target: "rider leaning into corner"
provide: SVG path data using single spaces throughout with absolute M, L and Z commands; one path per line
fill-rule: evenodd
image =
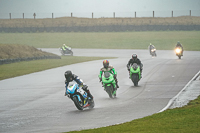
M 65 81 L 66 87 L 65 85 L 66 89 L 66 91 L 69 84 L 69 82 L 76 81 L 76 83 L 80 85 L 81 87 L 82 85 L 82 89 L 87 92 L 88 96 L 93 100 L 93 97 L 90 92 L 87 85 L 84 83 L 82 82 L 84 81 L 77 76 L 78 75 L 72 74 L 73 73 L 69 70 L 64 73 L 66 81 L 65 79 Z M 67 95 L 65 91 L 65 97 Z
M 117 73 L 112 65 L 109 65 L 109 61 L 108 60 L 104 60 L 103 62 L 103 66 L 100 70 L 99 78 L 101 83 L 102 79 L 102 74 L 105 72 L 109 72 L 114 75 L 114 78 L 116 83 L 116 87 L 119 88 L 118 83 L 117 77 Z
M 181 53 L 183 57 L 183 47 L 181 43 L 178 41 L 176 45 L 176 49 L 177 47 L 181 47 L 182 49 Z
M 130 65 L 134 65 L 132 64 L 136 63 L 140 66 L 141 76 L 142 79 L 142 75 L 143 65 L 140 60 L 139 57 L 138 59 L 136 54 L 133 54 L 131 59 L 129 61 L 127 65 L 127 68 L 130 74 Z

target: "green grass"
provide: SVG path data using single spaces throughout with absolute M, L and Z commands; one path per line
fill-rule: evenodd
M 23 75 L 27 74 L 44 70 L 58 67 L 72 64 L 89 61 L 103 59 L 107 58 L 105 57 L 85 57 L 67 56 L 68 57 L 64 56 L 63 58 L 63 55 L 61 59 L 50 59 L 40 60 L 28 61 L 20 62 L 9 64 L 0 65 L 0 80 L 1 80 L 14 77 Z
M 4 44 L 0 44 L 0 59 L 12 59 L 19 58 L 34 57 L 51 56 L 55 57 L 59 57 L 59 56 L 52 53 L 50 53 L 36 49 L 37 48 L 26 45 L 18 45 Z
M 200 51 L 200 31 L 157 31 L 159 32 L 150 31 L 148 32 L 95 32 L 91 33 L 89 32 L 79 33 L 81 32 L 73 33 L 75 32 L 67 33 L 0 33 L 0 43 L 5 44 L 23 44 L 33 46 L 37 48 L 56 48 L 60 47 L 64 43 L 74 48 L 92 48 L 115 49 L 147 49 L 149 43 L 154 44 L 158 50 L 173 50 L 178 40 L 182 43 L 185 50 Z
M 133 120 L 133 121 L 118 125 L 116 125 L 94 129 L 78 131 L 73 131 L 69 133 L 73 133 L 79 132 L 84 133 L 199 133 L 200 131 L 200 96 L 195 100 L 190 102 L 188 105 L 181 108 L 171 109 L 165 111 L 161 113 L 156 114 L 139 119 Z

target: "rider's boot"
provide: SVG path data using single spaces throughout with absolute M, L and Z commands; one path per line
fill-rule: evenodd
M 116 87 L 119 88 L 118 83 L 117 81 L 116 83 Z
M 118 80 L 116 79 L 115 78 L 116 85 L 116 89 L 119 88 L 118 84 Z
M 130 70 L 128 70 L 129 72 L 129 79 L 131 79 L 130 74 Z

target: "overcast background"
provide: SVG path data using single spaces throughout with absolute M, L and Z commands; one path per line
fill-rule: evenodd
M 137 13 L 137 17 L 152 17 L 152 12 L 155 11 L 155 17 L 171 17 L 172 11 L 174 11 L 174 16 L 188 16 L 191 9 L 192 13 L 192 16 L 200 16 L 200 0 L 0 0 L 0 19 L 5 19 L 9 18 L 9 13 L 11 13 L 13 18 L 22 18 L 22 14 L 24 13 L 26 18 L 33 18 L 33 13 L 36 13 L 36 18 L 51 18 L 53 13 L 55 18 L 56 17 L 71 16 L 72 12 L 74 17 L 87 17 L 91 18 L 92 11 L 94 14 L 94 18 L 105 17 L 113 17 L 113 13 L 115 12 L 115 17 L 135 17 L 135 12 Z

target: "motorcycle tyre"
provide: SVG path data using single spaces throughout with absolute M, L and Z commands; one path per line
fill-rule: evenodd
M 90 106 L 89 107 L 90 109 L 95 107 L 93 106 L 95 105 L 93 100 L 93 102 L 89 101 Z
M 76 98 L 78 97 L 73 97 L 73 99 L 74 103 L 78 110 L 83 110 L 83 105 L 80 105 L 80 103 L 78 99 Z
M 139 80 L 138 75 L 134 74 L 132 74 L 132 81 L 134 84 L 134 86 L 138 86 L 138 82 Z
M 73 52 L 71 50 L 70 55 L 73 56 Z
M 106 91 L 111 99 L 112 98 L 113 98 L 112 94 L 113 90 L 112 86 L 106 86 L 105 89 L 106 87 Z
M 156 57 L 157 56 L 155 52 L 154 52 L 150 54 L 154 57 L 155 56 Z

